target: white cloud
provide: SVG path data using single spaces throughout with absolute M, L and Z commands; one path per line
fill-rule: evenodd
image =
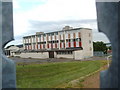
M 29 18 L 34 20 L 49 21 L 55 21 L 64 20 L 68 20 L 72 19 L 73 20 L 88 19 L 95 19 L 96 17 L 95 2 L 96 1 L 92 0 L 89 3 L 89 0 L 50 0 L 45 4 L 41 5 L 27 12 L 26 13 L 27 16 L 29 16 Z
M 20 35 L 26 32 L 30 32 L 28 31 L 29 29 L 29 20 L 50 21 L 54 21 L 69 20 L 73 20 L 90 19 L 94 19 L 96 18 L 95 5 L 94 6 L 95 2 L 96 1 L 92 0 L 91 1 L 90 3 L 89 0 L 48 0 L 50 1 L 46 0 L 41 0 L 40 1 L 44 2 L 46 2 L 45 4 L 38 6 L 28 11 L 25 11 L 25 13 L 23 8 L 23 12 L 18 12 L 18 11 L 14 13 L 14 23 L 15 35 Z M 17 0 L 14 1 L 16 2 L 13 2 L 18 4 L 14 4 L 15 7 L 20 7 L 20 4 L 19 6 L 17 1 Z M 29 2 L 33 1 L 33 0 L 29 0 L 27 1 Z M 40 0 L 35 0 L 34 1 L 34 2 L 37 1 L 39 1 Z M 24 0 L 23 3 L 26 1 L 28 0 L 26 0 Z
M 91 19 L 96 19 L 96 15 L 95 0 L 15 0 L 13 1 L 14 13 L 14 35 L 15 35 L 16 43 L 18 43 L 18 38 L 16 38 L 16 37 L 21 36 L 21 39 L 22 39 L 23 36 L 30 34 L 35 34 L 35 32 L 40 31 L 38 30 L 49 32 L 50 30 L 53 31 L 62 29 L 62 27 L 66 25 L 70 25 L 74 27 L 79 27 L 92 28 L 93 30 L 93 32 L 97 32 L 97 27 L 96 22 L 78 22 L 76 21 Z M 22 6 L 20 2 L 21 1 L 22 3 L 27 2 L 39 2 L 40 4 L 41 5 L 36 5 L 32 8 L 26 11 L 27 10 L 23 10 L 27 7 L 28 9 L 29 5 L 29 4 L 23 7 Z M 44 23 L 45 22 L 49 22 L 48 24 L 40 25 L 39 24 L 35 25 L 33 24 L 31 27 L 31 21 L 35 21 L 35 22 L 39 21 Z M 70 22 L 65 22 L 65 23 L 62 21 L 72 21 Z M 61 23 L 57 23 L 57 24 L 54 22 L 60 22 L 61 20 Z M 20 43 L 21 42 L 22 40 L 19 40 Z M 98 38 L 100 37 L 95 37 Z M 75 23 L 72 23 L 73 22 Z
M 18 36 L 23 34 L 29 31 L 29 25 L 28 18 L 23 14 L 25 13 L 16 13 L 16 15 L 15 13 L 13 17 L 14 21 L 14 32 L 15 36 Z

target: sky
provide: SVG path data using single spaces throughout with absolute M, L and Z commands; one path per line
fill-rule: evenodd
M 97 25 L 96 13 L 95 0 L 13 0 L 13 13 L 14 31 L 14 39 L 16 39 L 8 44 L 8 45 L 15 44 L 15 45 L 22 44 L 22 37 L 24 36 L 33 35 L 37 32 L 49 32 L 62 30 L 63 27 L 67 25 L 72 27 L 75 28 L 91 28 L 93 32 L 93 41 L 102 41 L 106 43 L 109 42 L 108 38 L 102 33 L 98 32 Z

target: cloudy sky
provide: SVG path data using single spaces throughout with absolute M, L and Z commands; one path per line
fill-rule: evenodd
M 97 27 L 96 15 L 95 0 L 13 0 L 13 9 L 14 27 L 14 38 L 16 39 L 7 45 L 14 44 L 22 44 L 22 38 L 23 36 L 35 34 L 37 32 L 42 32 L 40 31 L 47 32 L 58 31 L 62 29 L 65 25 L 68 25 L 75 28 L 80 27 L 89 28 L 93 29 L 93 41 L 100 41 L 109 42 L 109 41 L 106 36 L 102 33 L 99 33 Z

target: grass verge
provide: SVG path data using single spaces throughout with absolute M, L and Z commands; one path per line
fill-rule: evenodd
M 81 61 L 67 62 L 53 63 L 37 64 L 28 64 L 23 66 L 21 65 L 17 65 L 17 88 L 53 88 L 69 82 L 78 78 L 82 77 L 91 73 L 97 70 L 106 63 L 106 61 L 102 61 L 98 60 L 99 61 Z

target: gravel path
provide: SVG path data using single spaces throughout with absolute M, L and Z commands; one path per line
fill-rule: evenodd
M 22 58 L 14 57 L 9 58 L 11 59 L 16 63 L 24 63 L 22 62 L 26 63 L 30 63 L 35 62 L 39 63 L 52 62 L 65 62 L 78 61 L 82 61 L 95 60 L 106 60 L 106 57 L 94 57 L 80 60 L 68 59 L 58 59 L 54 58 L 44 59 L 35 59 L 31 58 L 33 59 L 29 58 Z

